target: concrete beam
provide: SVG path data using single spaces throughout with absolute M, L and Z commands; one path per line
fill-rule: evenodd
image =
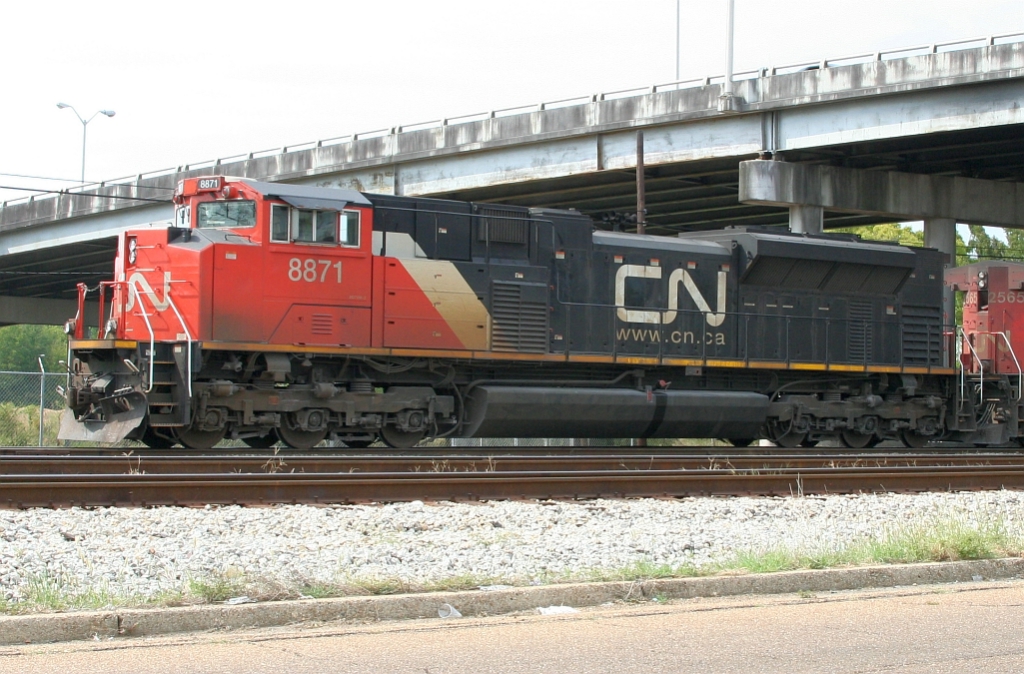
M 824 214 L 824 210 L 818 206 L 794 205 L 790 207 L 790 230 L 795 233 L 816 234 L 821 234 L 823 230 Z
M 946 254 L 947 258 L 945 269 L 956 265 L 956 220 L 949 218 L 944 219 L 937 218 L 924 220 L 924 246 L 934 248 Z M 949 330 L 955 322 L 955 298 L 952 288 L 943 285 L 943 325 L 945 330 Z M 947 366 L 952 362 L 952 355 L 949 351 L 950 345 L 950 340 L 943 339 L 943 345 L 945 362 Z
M 9 296 L 0 296 L 0 325 L 25 324 L 52 325 L 62 325 L 70 318 L 76 317 L 77 309 L 77 301 Z M 85 308 L 86 326 L 93 327 L 97 326 L 98 306 L 95 302 L 88 302 Z
M 956 244 L 956 220 L 951 218 L 930 218 L 924 220 L 924 243 L 926 247 L 934 248 L 947 254 L 949 263 L 955 262 Z
M 749 204 L 817 206 L 832 211 L 888 216 L 898 219 L 926 219 L 943 218 L 977 224 L 1024 228 L 1024 184 L 893 172 L 863 170 L 765 160 L 752 160 L 739 163 L 739 201 Z

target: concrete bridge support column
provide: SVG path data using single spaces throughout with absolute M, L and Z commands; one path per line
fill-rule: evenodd
M 945 268 L 950 268 L 956 264 L 956 220 L 952 218 L 931 218 L 924 220 L 924 243 L 926 247 L 934 248 L 946 254 L 946 261 Z M 947 330 L 955 323 L 955 310 L 954 293 L 950 288 L 943 286 L 943 324 Z M 946 339 L 942 341 L 947 351 L 945 361 L 947 365 L 951 362 L 949 352 L 950 340 Z
M 795 233 L 808 234 L 821 234 L 823 231 L 823 224 L 824 210 L 821 206 L 807 205 L 790 205 L 790 230 Z

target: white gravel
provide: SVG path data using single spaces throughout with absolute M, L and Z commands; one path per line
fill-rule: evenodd
M 805 551 L 836 547 L 896 525 L 947 517 L 1002 521 L 1015 531 L 1024 531 L 1024 493 L 999 491 L 955 494 L 873 495 L 791 498 L 711 498 L 612 500 L 543 503 L 519 502 L 408 504 L 313 507 L 309 506 L 110 509 L 0 511 L 0 597 L 15 602 L 26 597 L 30 583 L 44 577 L 70 588 L 103 590 L 113 595 L 149 596 L 186 589 L 190 580 L 227 576 L 295 583 L 316 581 L 332 583 L 375 578 L 420 583 L 467 575 L 501 581 L 529 582 L 594 569 L 616 570 L 640 562 L 700 565 L 730 557 L 738 551 L 789 547 Z

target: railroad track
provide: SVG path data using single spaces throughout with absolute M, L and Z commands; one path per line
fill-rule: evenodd
M 154 449 L 143 446 L 135 447 L 0 447 L 0 458 L 11 456 L 67 456 L 156 457 L 219 456 L 224 457 L 247 456 L 388 456 L 430 457 L 440 455 L 447 457 L 474 457 L 483 458 L 508 455 L 528 456 L 615 455 L 672 456 L 823 456 L 854 456 L 975 455 L 984 454 L 1006 456 L 1024 454 L 1022 447 L 979 447 L 948 444 L 913 450 L 894 443 L 891 447 L 883 446 L 867 449 L 855 449 L 838 446 L 822 446 L 781 449 L 756 446 L 744 447 L 720 446 L 655 446 L 649 447 L 605 446 L 501 446 L 479 447 L 415 447 L 408 449 L 395 449 L 382 446 L 362 449 L 323 446 L 308 450 L 297 450 L 286 448 L 257 449 L 244 446 L 219 446 L 209 450 L 173 449 Z
M 1024 452 L 980 450 L 838 452 L 829 447 L 769 454 L 758 448 L 737 452 L 732 448 L 645 448 L 642 454 L 617 448 L 578 448 L 572 453 L 560 453 L 554 448 L 463 448 L 442 454 L 418 452 L 376 454 L 272 453 L 246 450 L 246 454 L 167 452 L 133 453 L 55 448 L 43 451 L 0 454 L 0 507 L 11 508 L 116 505 L 131 506 L 228 504 L 331 503 L 427 500 L 541 499 L 612 497 L 669 497 L 707 495 L 781 495 L 899 491 L 1024 489 Z

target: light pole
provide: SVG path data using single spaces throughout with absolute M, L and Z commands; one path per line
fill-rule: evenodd
M 680 61 L 681 55 L 680 51 L 681 33 L 681 11 L 680 0 L 677 0 L 676 5 L 676 47 L 675 70 L 675 79 L 678 83 L 680 79 Z
M 741 98 L 735 95 L 733 76 L 734 27 L 735 5 L 735 0 L 726 0 L 728 5 L 727 20 L 727 39 L 726 72 L 722 91 L 718 103 L 719 112 L 730 113 L 740 112 L 744 102 Z
M 100 110 L 96 112 L 87 120 L 82 118 L 74 107 L 65 103 L 58 103 L 57 106 L 60 109 L 68 108 L 72 110 L 83 126 L 82 155 L 81 178 L 81 184 L 84 185 L 85 165 L 86 139 L 87 126 L 98 114 L 102 114 L 108 117 L 114 117 L 116 113 L 112 110 Z

